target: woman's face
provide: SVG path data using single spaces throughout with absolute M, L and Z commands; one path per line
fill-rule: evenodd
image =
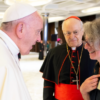
M 89 41 L 89 39 L 87 35 L 85 35 L 85 44 L 84 48 L 88 50 L 89 54 L 91 59 L 100 61 L 100 49 L 97 50 L 96 47 L 95 47 L 93 42 L 91 41 Z

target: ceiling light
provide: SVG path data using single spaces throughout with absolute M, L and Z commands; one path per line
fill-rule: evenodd
M 59 17 L 49 17 L 48 20 L 50 22 L 54 22 L 66 19 L 63 17 L 57 16 Z
M 16 1 L 12 0 L 5 0 L 5 2 L 7 5 L 11 5 L 15 2 L 23 2 L 28 3 L 33 6 L 37 6 L 44 5 L 52 1 L 53 0 L 14 0 Z
M 53 0 L 34 0 L 36 1 L 31 1 L 30 4 L 34 6 L 37 6 L 44 5 L 52 1 Z
M 88 13 L 100 11 L 100 7 L 93 7 L 95 8 L 91 8 L 83 10 L 81 11 L 84 13 Z

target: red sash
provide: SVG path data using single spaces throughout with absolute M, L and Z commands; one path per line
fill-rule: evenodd
M 80 94 L 80 90 L 77 90 L 77 86 L 72 84 L 64 84 L 60 83 L 59 85 L 55 84 L 55 98 L 59 100 L 84 100 L 82 97 L 81 92 Z

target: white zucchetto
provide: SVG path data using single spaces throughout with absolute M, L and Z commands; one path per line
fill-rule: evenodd
M 2 22 L 7 22 L 17 20 L 25 17 L 35 12 L 36 10 L 37 12 L 37 9 L 30 5 L 26 3 L 25 3 L 20 2 L 16 3 L 12 5 L 5 11 L 4 16 L 2 20 Z

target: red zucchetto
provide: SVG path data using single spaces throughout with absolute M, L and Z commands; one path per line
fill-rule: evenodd
M 72 18 L 77 19 L 81 21 L 81 19 L 79 17 L 75 16 L 71 16 L 65 19 L 66 20 Z

